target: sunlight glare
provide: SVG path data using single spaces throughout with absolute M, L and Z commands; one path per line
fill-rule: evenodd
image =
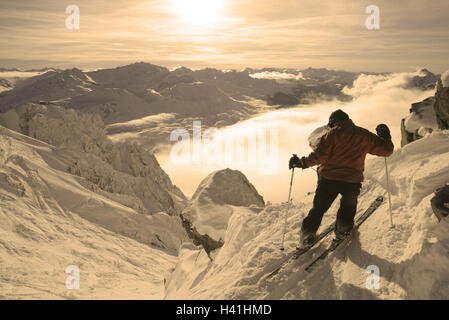
M 171 0 L 173 4 L 173 10 L 183 21 L 192 25 L 197 25 L 201 26 L 210 25 L 215 23 L 219 21 L 221 16 L 223 5 L 224 0 Z

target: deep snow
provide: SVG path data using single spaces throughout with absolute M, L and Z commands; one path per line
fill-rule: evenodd
M 388 202 L 384 203 L 361 227 L 349 245 L 338 250 L 308 275 L 304 270 L 306 264 L 326 247 L 332 237 L 328 236 L 324 241 L 298 260 L 285 266 L 277 276 L 267 279 L 267 275 L 286 259 L 297 243 L 300 223 L 311 206 L 312 195 L 292 207 L 288 212 L 286 204 L 269 205 L 265 210 L 257 214 L 245 208 L 234 213 L 230 218 L 224 241 L 224 246 L 215 252 L 212 262 L 202 250 L 185 244 L 180 253 L 176 267 L 167 283 L 166 298 L 171 299 L 427 299 L 447 299 L 449 295 L 449 219 L 439 222 L 431 211 L 430 200 L 434 190 L 449 181 L 449 131 L 431 134 L 396 151 L 388 160 L 391 175 L 394 229 L 390 228 Z M 365 210 L 378 195 L 386 195 L 386 182 L 384 160 L 380 158 L 370 158 L 367 163 L 366 178 L 360 198 L 359 211 Z M 367 266 L 376 265 L 380 271 L 380 289 L 369 289 L 366 284 L 368 279 Z M 283 217 L 287 211 L 289 215 L 285 254 L 279 250 L 283 227 Z M 337 207 L 337 200 L 323 219 L 322 228 L 333 221 Z
M 0 281 L 0 298 L 12 299 L 19 298 L 162 298 L 301 299 L 449 298 L 448 252 L 449 248 L 449 224 L 447 219 L 438 224 L 431 211 L 429 201 L 434 190 L 449 181 L 449 132 L 436 132 L 395 152 L 389 160 L 393 198 L 394 229 L 390 229 L 388 205 L 384 203 L 362 227 L 349 246 L 338 251 L 308 276 L 303 270 L 306 263 L 330 242 L 330 236 L 303 258 L 288 265 L 273 279 L 265 279 L 267 275 L 286 259 L 297 243 L 300 223 L 311 206 L 312 194 L 288 208 L 285 204 L 268 204 L 265 210 L 217 202 L 214 194 L 206 191 L 207 201 L 191 203 L 200 211 L 200 230 L 224 239 L 224 246 L 211 254 L 212 262 L 206 253 L 185 240 L 186 235 L 175 212 L 182 206 L 185 199 L 158 165 L 153 155 L 132 144 L 113 144 L 106 138 L 100 117 L 64 111 L 57 105 L 71 102 L 87 109 L 93 107 L 94 113 L 124 121 L 131 112 L 131 119 L 144 115 L 145 101 L 159 101 L 162 92 L 177 112 L 199 97 L 199 103 L 190 107 L 206 112 L 203 100 L 221 107 L 243 107 L 232 114 L 231 124 L 250 115 L 238 98 L 250 105 L 268 88 L 277 89 L 272 82 L 257 82 L 260 86 L 241 87 L 250 77 L 246 74 L 206 69 L 195 72 L 197 79 L 190 78 L 193 71 L 181 68 L 172 73 L 154 66 L 143 66 L 143 74 L 134 73 L 143 65 L 137 65 L 85 74 L 79 70 L 54 71 L 20 82 L 7 96 L 10 101 L 45 98 L 62 100 L 45 102 L 35 110 L 20 110 L 30 105 L 22 104 L 1 118 L 14 129 L 48 142 L 52 145 L 16 133 L 0 126 Z M 138 141 L 158 133 L 165 135 L 175 126 L 187 127 L 193 117 L 168 112 L 109 126 L 116 142 L 138 133 Z M 385 194 L 384 160 L 371 158 L 368 162 L 359 208 L 362 212 L 378 194 Z M 398 84 L 392 75 L 366 75 L 352 93 L 353 97 L 362 96 L 363 91 L 374 91 L 387 82 L 389 101 L 408 100 L 403 105 L 408 107 L 408 101 L 427 92 L 391 94 Z M 81 272 L 81 290 L 67 290 L 65 267 L 77 265 Z M 380 270 L 380 288 L 375 290 L 366 287 L 368 265 L 376 265 Z M 285 213 L 289 215 L 285 253 L 279 251 Z M 323 228 L 334 219 L 336 203 L 324 218 Z M 390 108 L 391 104 L 373 95 L 371 100 Z M 294 125 L 308 131 L 314 124 L 307 126 L 299 122 Z M 371 113 L 374 107 L 366 101 L 360 101 Z M 145 79 L 158 85 L 153 88 L 138 79 Z M 124 113 L 113 114 L 116 106 L 117 102 Z M 218 116 L 212 123 L 227 124 Z M 142 97 L 134 95 L 134 90 L 145 93 Z M 361 105 L 350 106 L 354 114 Z M 232 189 L 233 182 L 219 188 Z M 366 120 L 371 124 L 378 120 L 373 117 Z M 222 119 L 228 119 L 230 115 L 223 112 Z M 275 178 L 284 180 L 281 171 Z M 132 100 L 133 110 L 126 109 Z M 254 98 L 246 97 L 254 90 Z M 30 91 L 25 86 L 37 87 Z M 274 182 L 269 188 L 276 189 Z
M 163 273 L 173 266 L 177 249 L 186 236 L 178 219 L 162 212 L 152 215 L 146 215 L 120 203 L 126 202 L 117 195 L 117 202 L 105 192 L 100 192 L 84 187 L 85 179 L 70 174 L 65 171 L 69 163 L 70 153 L 0 126 L 0 294 L 1 299 L 19 299 L 23 298 L 40 299 L 116 299 L 120 298 L 155 299 L 163 297 Z M 68 290 L 64 284 L 68 275 L 64 272 L 69 265 L 76 265 L 80 270 L 80 290 Z

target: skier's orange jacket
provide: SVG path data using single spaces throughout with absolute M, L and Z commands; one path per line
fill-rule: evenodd
M 342 181 L 353 183 L 358 183 L 364 180 L 365 159 L 367 154 L 388 157 L 393 153 L 394 146 L 391 140 L 382 138 L 371 132 L 363 128 L 357 126 L 349 119 L 340 122 L 322 137 L 314 150 L 306 159 L 306 164 L 311 167 L 319 164 L 318 174 L 326 179 Z

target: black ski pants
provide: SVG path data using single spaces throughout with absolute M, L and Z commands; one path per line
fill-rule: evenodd
M 337 213 L 335 233 L 346 233 L 353 229 L 354 223 L 354 219 L 357 209 L 357 202 L 361 187 L 361 183 L 350 183 L 342 181 L 328 180 L 322 177 L 318 176 L 318 183 L 313 203 L 313 207 L 310 211 L 308 215 L 304 220 L 302 226 L 302 233 L 307 234 L 316 233 L 321 223 L 323 216 L 330 207 L 338 195 L 341 194 L 340 207 Z

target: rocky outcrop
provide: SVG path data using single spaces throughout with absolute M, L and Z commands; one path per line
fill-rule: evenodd
M 410 111 L 410 115 L 402 120 L 401 125 L 401 132 L 402 136 L 401 141 L 401 147 L 409 143 L 417 140 L 423 137 L 427 133 L 431 132 L 434 130 L 438 129 L 435 112 L 433 107 L 435 102 L 435 97 L 430 97 L 418 103 L 413 103 Z
M 449 130 L 449 87 L 443 85 L 443 81 L 439 80 L 437 84 L 437 88 L 435 96 L 434 110 L 435 112 L 439 129 L 445 130 Z
M 226 169 L 214 172 L 205 178 L 198 187 L 189 204 L 183 211 L 181 217 L 187 232 L 195 244 L 203 246 L 208 253 L 222 246 L 229 219 L 236 210 L 249 210 L 253 212 L 260 212 L 265 205 L 263 197 L 259 195 L 256 189 L 240 171 Z
M 410 115 L 402 120 L 401 127 L 401 132 L 402 136 L 401 141 L 402 146 L 421 138 L 426 134 L 435 130 L 449 130 L 449 87 L 447 81 L 447 71 L 437 82 L 435 96 L 430 97 L 420 102 L 412 104 L 412 108 L 410 110 Z M 426 79 L 425 84 L 433 79 L 433 75 L 428 75 L 422 79 Z M 417 81 L 422 84 L 422 83 L 415 79 Z
M 196 246 L 202 246 L 208 255 L 214 250 L 222 247 L 224 243 L 222 239 L 217 241 L 213 239 L 208 235 L 199 233 L 196 228 L 192 224 L 192 223 L 181 214 L 180 216 L 182 225 L 186 231 L 188 236 Z
M 449 184 L 444 185 L 446 186 L 440 188 L 436 190 L 435 195 L 431 200 L 431 206 L 434 213 L 438 219 L 440 221 L 448 216 L 449 216 Z

